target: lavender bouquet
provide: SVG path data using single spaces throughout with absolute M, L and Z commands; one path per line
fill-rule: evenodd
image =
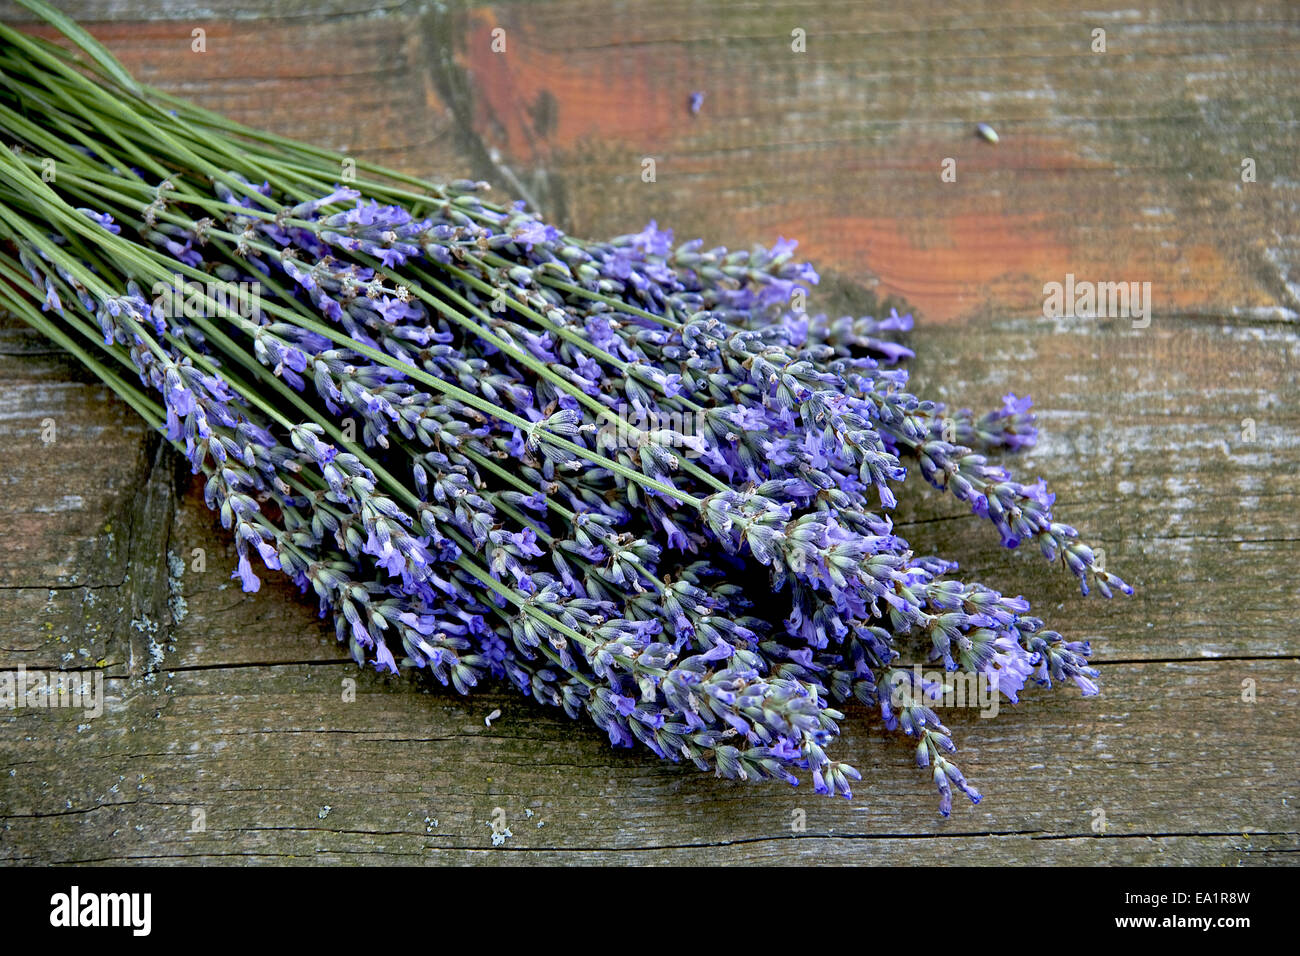
M 1041 480 L 1026 485 L 984 454 L 1027 447 L 1036 437 L 1029 399 L 1014 396 L 981 418 L 912 395 L 901 363 L 913 353 L 890 337 L 911 327 L 911 316 L 827 319 L 798 308 L 819 278 L 786 241 L 745 252 L 682 243 L 656 226 L 602 243 L 569 237 L 522 206 L 487 202 L 483 183 L 432 183 L 399 174 L 345 157 L 241 126 L 139 84 L 87 33 L 39 0 L 20 1 L 70 39 L 73 50 L 0 26 L 0 304 L 76 357 L 185 455 L 235 542 L 243 590 L 257 591 L 260 573 L 282 573 L 315 598 L 356 661 L 382 671 L 421 670 L 464 694 L 490 678 L 596 724 L 616 746 L 634 746 L 732 778 L 797 782 L 806 773 L 818 792 L 848 795 L 858 771 L 829 755 L 845 703 L 856 699 L 913 746 L 949 814 L 953 788 L 980 799 L 950 757 L 956 747 L 931 705 L 943 686 L 916 677 L 905 661 L 928 660 L 981 679 L 1014 703 L 1027 683 L 1071 682 L 1095 694 L 1088 646 L 1046 629 L 1024 600 L 954 576 L 955 561 L 914 553 L 888 517 L 910 471 L 964 502 L 1012 548 L 1028 542 L 1102 594 L 1130 590 L 1051 512 L 1054 498 Z

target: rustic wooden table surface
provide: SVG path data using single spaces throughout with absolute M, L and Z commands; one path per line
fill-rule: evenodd
M 794 236 L 853 308 L 897 296 L 916 309 L 917 389 L 955 404 L 991 408 L 1007 390 L 1035 397 L 1044 438 L 1019 468 L 1054 479 L 1063 518 L 1079 527 L 1138 590 L 1132 599 L 1081 598 L 1067 577 L 1028 554 L 1006 553 L 954 503 L 932 498 L 902 514 L 903 532 L 918 548 L 953 555 L 984 582 L 1030 596 L 1059 629 L 1095 643 L 1103 695 L 1034 692 L 993 720 L 955 717 L 967 771 L 987 797 L 940 819 L 931 787 L 860 709 L 850 713 L 841 750 L 865 775 L 852 804 L 777 785 L 739 785 L 608 747 L 601 734 L 509 694 L 465 698 L 358 671 L 291 588 L 271 586 L 247 596 L 228 577 L 232 553 L 186 472 L 112 395 L 9 318 L 0 326 L 0 670 L 96 668 L 105 676 L 105 713 L 94 720 L 74 710 L 0 710 L 0 862 L 846 863 L 1252 863 L 1296 861 L 1300 494 L 1300 158 L 1300 9 L 1285 2 L 1089 2 L 1087 13 L 1047 2 L 929 4 L 796 2 L 775 13 L 753 3 L 569 0 L 479 7 L 358 0 L 79 0 L 65 3 L 141 77 L 238 118 L 424 174 L 485 178 L 507 193 L 528 195 L 562 227 L 595 237 L 638 229 L 648 219 L 729 245 Z M 1043 318 L 1043 285 L 1066 278 L 1151 283 L 1152 320 Z M 997 146 L 973 135 L 979 121 L 999 131 Z M 657 182 L 641 181 L 644 158 L 656 159 Z M 493 814 L 512 834 L 493 846 Z M 792 30 L 805 30 L 806 52 L 792 51 Z

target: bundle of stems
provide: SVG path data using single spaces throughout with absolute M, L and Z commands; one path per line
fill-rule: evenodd
M 819 278 L 786 241 L 746 251 L 709 250 L 656 227 L 600 243 L 567 236 L 522 206 L 487 202 L 482 182 L 433 183 L 245 127 L 136 82 L 100 43 L 40 0 L 19 1 L 65 36 L 61 45 L 0 25 L 0 304 L 76 357 L 186 457 L 235 544 L 243 589 L 259 589 L 257 563 L 313 594 L 356 660 L 388 672 L 417 668 L 464 693 L 490 677 L 600 726 L 612 741 L 739 779 L 812 779 L 818 792 L 849 794 L 858 771 L 827 754 L 847 702 L 860 701 L 914 748 L 949 813 L 953 788 L 980 799 L 950 758 L 956 747 L 934 709 L 946 682 L 917 677 L 908 659 L 976 677 L 1014 703 L 1027 682 L 1071 681 L 1095 694 L 1088 645 L 1045 628 L 1026 601 L 953 576 L 955 561 L 914 553 L 889 519 L 909 470 L 963 501 L 1011 547 L 1030 541 L 1077 576 L 1084 591 L 1130 591 L 1053 512 L 1045 483 L 1024 484 L 985 455 L 1029 446 L 1036 435 L 1028 400 L 1013 396 L 981 418 L 913 396 L 901 365 L 912 353 L 890 337 L 911 328 L 910 316 L 829 319 L 798 308 Z

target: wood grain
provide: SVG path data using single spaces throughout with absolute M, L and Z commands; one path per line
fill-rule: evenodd
M 600 734 L 509 695 L 466 698 L 356 671 L 307 603 L 279 584 L 247 596 L 228 577 L 232 552 L 188 475 L 108 393 L 12 320 L 0 319 L 0 670 L 94 668 L 106 675 L 107 712 L 0 711 L 0 861 L 573 863 L 620 862 L 1289 863 L 1297 858 L 1297 792 L 1300 448 L 1296 138 L 1300 19 L 1287 3 L 1088 5 L 1089 14 L 1025 4 L 966 3 L 919 11 L 887 4 L 793 3 L 776 12 L 751 4 L 553 2 L 480 6 L 240 0 L 225 7 L 102 0 L 66 4 L 140 76 L 238 118 L 422 173 L 489 178 L 505 193 L 527 193 L 566 229 L 597 236 L 637 229 L 649 219 L 728 245 L 796 237 L 826 276 L 815 304 L 850 312 L 899 296 L 916 308 L 914 383 L 922 394 L 982 410 L 1008 391 L 1035 396 L 1044 438 L 1015 468 L 1053 481 L 1059 509 L 1139 591 L 1132 599 L 1087 599 L 1033 555 L 1006 552 L 952 502 L 918 494 L 898 518 L 916 548 L 959 558 L 971 576 L 1030 598 L 1056 628 L 1095 643 L 1104 694 L 1034 693 L 993 720 L 954 714 L 965 769 L 988 799 L 938 819 L 929 787 L 863 711 L 850 712 L 840 752 L 865 774 L 852 805 L 779 786 L 740 786 L 608 747 Z M 1146 330 L 1117 319 L 1043 319 L 1042 285 L 1065 277 L 1152 282 L 1154 318 Z M 494 847 L 487 822 L 501 807 L 513 835 Z M 207 29 L 208 54 L 190 52 L 193 27 Z M 973 137 L 981 120 L 1000 132 L 996 147 Z M 1107 53 L 1089 52 L 1094 27 L 1107 29 Z M 790 52 L 792 28 L 807 30 L 807 53 Z M 1241 158 L 1255 159 L 1258 182 L 1241 182 Z M 641 182 L 643 158 L 657 159 L 657 182 Z M 940 181 L 943 158 L 956 159 L 957 182 Z M 491 52 L 494 28 L 505 29 L 506 53 Z M 343 679 L 357 680 L 356 702 L 343 701 Z M 706 93 L 699 116 L 686 107 L 694 90 Z

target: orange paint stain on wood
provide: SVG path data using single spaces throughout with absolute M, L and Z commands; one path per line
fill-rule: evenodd
M 927 321 L 949 323 L 972 311 L 987 295 L 990 284 L 1012 277 L 1036 293 L 1044 282 L 1064 273 L 1072 250 L 1055 236 L 1055 230 L 1043 215 L 987 216 L 963 212 L 943 220 L 918 221 L 900 217 L 841 215 L 810 225 L 806 219 L 787 219 L 776 225 L 782 235 L 800 240 L 799 254 L 819 266 L 856 279 L 875 276 L 877 295 L 903 297 Z
M 468 76 L 473 94 L 475 129 L 492 145 L 513 158 L 537 163 L 563 151 L 572 151 L 591 141 L 613 142 L 630 149 L 662 149 L 687 111 L 685 94 L 678 95 L 672 84 L 664 81 L 687 63 L 681 53 L 632 49 L 620 54 L 618 70 L 598 69 L 609 56 L 553 52 L 538 44 L 524 22 L 502 21 L 493 10 L 483 9 L 469 14 L 464 47 L 458 50 L 459 64 Z M 494 30 L 504 30 L 505 53 L 493 51 Z
M 799 254 L 819 267 L 859 280 L 874 277 L 877 295 L 903 297 L 927 323 L 955 324 L 986 305 L 1017 315 L 1032 315 L 1043 307 L 1045 282 L 1063 282 L 1068 272 L 1081 281 L 1150 282 L 1155 311 L 1197 310 L 1206 304 L 1205 275 L 1227 276 L 1228 265 L 1218 250 L 1205 244 L 1183 250 L 1177 262 L 1159 260 L 1150 250 L 1128 249 L 1122 259 L 1115 256 L 1116 248 L 1086 248 L 1067 241 L 1059 223 L 1045 213 L 986 215 L 962 212 L 937 220 L 841 215 L 811 223 L 806 217 L 776 218 L 769 226 L 776 233 L 800 240 Z

